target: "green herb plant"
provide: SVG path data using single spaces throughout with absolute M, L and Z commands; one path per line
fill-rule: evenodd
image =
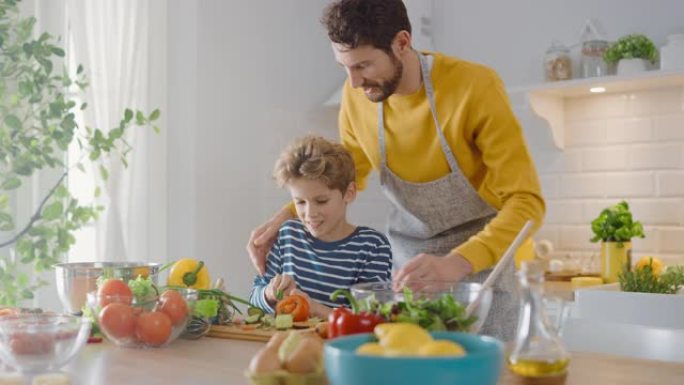
M 64 66 L 65 53 L 54 37 L 47 33 L 34 34 L 35 17 L 21 17 L 18 6 L 19 0 L 0 0 L 0 233 L 0 250 L 8 254 L 0 254 L 0 305 L 16 306 L 33 297 L 36 289 L 47 284 L 40 276 L 40 272 L 48 270 L 64 256 L 75 242 L 74 233 L 84 225 L 95 220 L 104 208 L 100 204 L 84 205 L 77 200 L 63 184 L 73 170 L 86 171 L 82 161 L 87 159 L 99 165 L 99 180 L 104 183 L 110 174 L 103 163 L 114 155 L 127 167 L 127 156 L 132 148 L 125 138 L 131 126 L 147 126 L 159 130 L 153 123 L 161 116 L 158 109 L 149 114 L 125 108 L 120 122 L 107 131 L 94 127 L 78 127 L 77 114 L 88 107 L 86 103 L 77 103 L 73 100 L 88 86 L 83 66 L 79 66 L 74 73 L 68 73 Z M 14 211 L 17 199 L 23 194 L 19 189 L 36 174 L 45 170 L 58 170 L 59 176 L 46 194 L 39 198 L 37 208 L 28 219 L 17 222 Z M 78 146 L 80 154 L 73 159 L 65 160 L 65 154 L 71 143 Z M 101 194 L 99 185 L 94 192 L 95 198 Z
M 624 269 L 619 275 L 619 282 L 622 291 L 631 292 L 670 294 L 677 294 L 684 284 L 684 266 L 669 267 L 661 276 L 653 273 L 652 262 L 642 268 L 631 270 Z
M 657 48 L 649 38 L 642 34 L 631 34 L 618 39 L 615 43 L 611 44 L 604 54 L 604 60 L 608 63 L 614 64 L 615 63 L 622 59 L 635 59 L 637 58 L 644 59 L 654 64 L 658 56 Z
M 607 242 L 617 242 L 621 244 L 627 242 L 636 237 L 643 238 L 645 237 L 642 224 L 638 221 L 634 220 L 630 211 L 627 201 L 622 201 L 617 204 L 603 210 L 597 218 L 592 221 L 591 226 L 594 235 L 591 239 L 591 243 L 600 241 Z

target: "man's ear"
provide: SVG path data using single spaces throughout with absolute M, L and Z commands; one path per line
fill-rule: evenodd
M 357 191 L 355 182 L 351 182 L 348 186 L 344 194 L 344 199 L 345 203 L 349 204 L 350 203 L 355 199 Z
M 412 50 L 412 38 L 410 33 L 406 30 L 402 30 L 397 33 L 393 39 L 392 44 L 392 49 L 396 57 L 400 57 Z

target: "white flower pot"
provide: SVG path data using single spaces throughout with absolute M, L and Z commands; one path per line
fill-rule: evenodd
M 645 59 L 640 59 L 623 59 L 619 60 L 617 70 L 617 75 L 629 75 L 638 73 L 646 71 L 648 63 Z

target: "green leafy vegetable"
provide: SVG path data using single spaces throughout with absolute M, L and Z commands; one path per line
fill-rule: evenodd
M 157 295 L 157 291 L 151 278 L 144 278 L 140 275 L 134 280 L 129 280 L 128 285 L 137 301 L 142 301 L 148 299 Z
M 201 299 L 196 302 L 194 310 L 194 314 L 199 317 L 204 318 L 212 318 L 216 316 L 218 312 L 219 301 L 214 299 Z
M 363 310 L 379 312 L 384 318 L 391 322 L 408 322 L 416 324 L 430 331 L 468 331 L 471 325 L 477 321 L 477 316 L 465 317 L 465 307 L 450 294 L 444 293 L 436 299 L 421 298 L 415 299 L 416 295 L 409 288 L 404 288 L 402 301 L 389 302 L 381 305 L 372 295 L 361 304 Z

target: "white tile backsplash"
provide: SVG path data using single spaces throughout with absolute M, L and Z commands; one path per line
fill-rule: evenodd
M 670 88 L 621 94 L 587 96 L 566 101 L 565 116 L 565 149 L 554 152 L 547 149 L 532 152 L 535 156 L 547 204 L 547 215 L 543 226 L 535 237 L 539 239 L 548 239 L 553 242 L 559 255 L 597 253 L 600 246 L 589 241 L 591 235 L 590 222 L 599 215 L 601 210 L 624 199 L 629 202 L 635 218 L 644 224 L 647 238 L 633 240 L 634 253 L 638 255 L 653 254 L 660 256 L 667 262 L 684 263 L 684 88 Z
M 587 172 L 600 171 L 607 171 L 624 170 L 628 168 L 628 149 L 625 147 L 616 147 L 612 148 L 596 148 L 588 149 L 583 152 L 582 170 Z
M 684 114 L 672 114 L 670 115 L 658 116 L 653 118 L 653 122 L 654 136 L 656 140 L 669 142 L 675 140 L 684 141 Z
M 606 142 L 610 144 L 632 143 L 646 142 L 652 140 L 652 120 L 648 118 L 632 118 L 628 119 L 611 119 L 606 122 Z

